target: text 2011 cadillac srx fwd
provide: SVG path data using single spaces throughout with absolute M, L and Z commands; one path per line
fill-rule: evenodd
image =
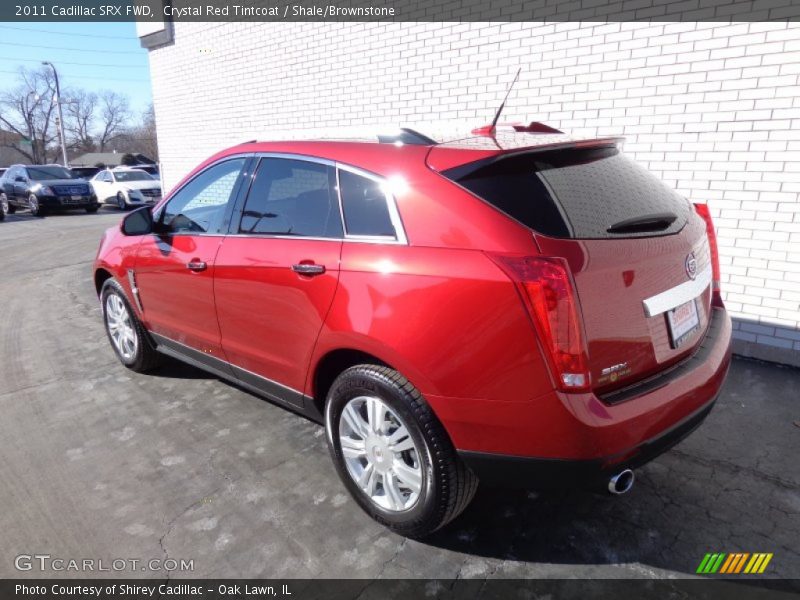
M 224 150 L 201 164 L 158 205 L 131 213 L 102 239 L 93 272 L 108 336 L 121 362 L 137 372 L 155 367 L 161 354 L 174 356 L 324 423 L 333 463 L 351 495 L 373 518 L 402 534 L 422 537 L 458 516 L 473 497 L 478 481 L 532 488 L 586 486 L 624 493 L 633 484 L 633 469 L 662 453 L 697 427 L 710 411 L 729 368 L 731 325 L 722 301 L 715 234 L 707 206 L 688 202 L 622 153 L 617 139 L 575 139 L 535 123 L 505 133 L 483 129 L 466 138 L 437 142 L 408 129 L 376 140 L 247 143 Z

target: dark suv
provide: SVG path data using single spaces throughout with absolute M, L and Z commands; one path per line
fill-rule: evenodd
M 0 204 L 8 205 L 8 212 L 13 214 L 18 208 L 27 209 L 35 216 L 43 216 L 47 211 L 82 208 L 91 213 L 97 212 L 99 204 L 91 187 L 84 179 L 78 178 L 68 169 L 59 165 L 13 165 L 5 174 L 2 180 L 2 192 L 0 192 Z

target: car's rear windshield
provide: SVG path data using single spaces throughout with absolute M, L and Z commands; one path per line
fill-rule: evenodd
M 444 175 L 531 229 L 545 235 L 561 238 L 586 239 L 615 239 L 627 237 L 642 237 L 672 234 L 682 229 L 689 215 L 689 203 L 640 165 L 625 156 L 615 147 L 603 147 L 514 154 L 510 156 L 485 160 L 444 171 Z

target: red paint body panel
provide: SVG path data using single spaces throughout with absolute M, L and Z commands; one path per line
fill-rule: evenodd
M 506 455 L 567 459 L 588 459 L 606 457 L 622 453 L 659 434 L 706 405 L 717 396 L 724 381 L 730 362 L 731 323 L 724 314 L 722 331 L 708 359 L 697 369 L 659 389 L 614 406 L 606 405 L 593 394 L 569 394 L 553 391 L 526 402 L 500 402 L 484 400 L 444 397 L 430 395 L 426 397 L 444 423 L 457 448 Z
M 135 265 L 136 279 L 144 310 L 145 324 L 149 330 L 218 358 L 225 360 L 217 318 L 213 292 L 216 256 L 223 240 L 223 236 L 204 236 L 182 235 L 168 239 L 153 235 L 143 236 L 137 250 L 138 254 Z M 189 270 L 186 265 L 191 261 L 206 262 L 207 268 L 198 272 Z
M 551 380 L 542 360 L 534 333 L 514 286 L 502 272 L 481 251 L 422 248 L 403 246 L 344 243 L 339 288 L 319 340 L 314 362 L 327 353 L 340 347 L 363 349 L 403 372 L 424 394 L 445 394 L 460 397 L 500 400 L 526 400 L 552 387 Z
M 299 391 L 303 390 L 310 359 L 316 340 L 334 297 L 339 277 L 339 259 L 342 241 L 329 241 L 229 236 L 224 241 L 216 261 L 215 294 L 222 344 L 229 361 L 235 365 Z M 311 278 L 292 271 L 292 264 L 312 263 L 326 266 L 326 273 Z

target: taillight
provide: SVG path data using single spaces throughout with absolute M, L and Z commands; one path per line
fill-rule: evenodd
M 518 257 L 493 254 L 491 257 L 517 285 L 524 303 L 540 336 L 548 362 L 557 380 L 558 386 L 563 391 L 584 391 L 590 389 L 590 378 L 587 353 L 578 301 L 569 268 L 565 260 L 560 258 L 530 257 Z
M 703 219 L 705 223 L 711 258 L 712 268 L 712 304 L 716 306 L 723 306 L 721 295 L 720 278 L 720 270 L 719 255 L 716 235 L 715 230 L 708 206 L 707 204 L 695 203 L 694 206 L 697 213 Z

